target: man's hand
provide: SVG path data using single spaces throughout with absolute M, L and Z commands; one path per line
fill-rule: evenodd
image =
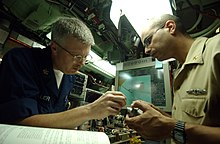
M 114 115 L 118 114 L 121 110 L 122 107 L 126 105 L 126 99 L 125 95 L 120 92 L 113 91 L 109 91 L 104 94 L 98 99 L 89 105 L 90 113 L 92 118 L 95 119 L 101 119 L 106 117 L 110 115 Z
M 148 103 L 140 100 L 136 100 L 132 105 L 132 108 L 138 108 L 143 111 L 143 113 L 137 116 L 133 117 L 129 117 L 127 116 L 125 120 L 126 124 L 131 128 L 137 131 L 144 139 L 155 140 L 162 140 L 167 138 L 170 137 L 171 130 L 174 128 L 176 121 L 168 116 L 163 114 L 162 112 L 158 111 L 159 109 L 151 104 Z

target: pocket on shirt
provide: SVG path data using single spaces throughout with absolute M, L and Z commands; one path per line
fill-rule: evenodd
M 195 118 L 202 118 L 205 114 L 205 109 L 207 100 L 206 96 L 202 95 L 204 96 L 188 96 L 182 99 L 182 103 L 181 107 L 182 109 L 186 114 L 191 116 Z

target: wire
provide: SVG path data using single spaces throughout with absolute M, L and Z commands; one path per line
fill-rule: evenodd
M 216 15 L 218 14 L 214 15 L 216 14 L 211 14 L 207 12 L 203 11 L 202 11 L 199 9 L 195 8 L 189 0 L 186 0 L 186 1 L 192 9 L 193 9 L 205 16 L 207 16 L 213 18 L 220 19 L 220 16 Z
M 105 86 L 96 82 L 96 80 L 91 74 L 87 74 L 90 78 L 91 76 L 92 82 L 93 80 L 92 84 L 94 84 L 104 88 L 107 90 L 111 89 L 110 88 L 110 87 Z
M 216 19 L 209 27 L 199 32 L 192 34 L 189 35 L 195 38 L 196 37 L 203 36 L 207 36 L 214 32 L 220 25 L 220 20 L 218 19 Z
M 193 34 L 189 34 L 193 37 L 205 36 L 209 36 L 209 35 L 213 34 L 214 30 L 215 32 L 216 30 L 220 25 L 220 16 L 218 16 L 218 12 L 217 14 L 216 10 L 212 9 L 210 10 L 214 11 L 215 14 L 213 14 L 206 12 L 202 10 L 199 10 L 201 9 L 202 9 L 202 6 L 200 5 L 200 8 L 198 9 L 199 8 L 195 8 L 194 4 L 193 6 L 192 3 L 188 0 L 186 0 L 186 1 L 190 7 L 199 13 L 199 17 L 198 18 L 194 25 L 189 29 L 186 31 L 189 33 L 193 31 L 198 25 L 201 21 L 203 17 L 204 16 L 206 16 L 217 19 L 209 26 L 203 30 L 199 32 Z M 201 1 L 200 0 L 200 4 L 201 4 Z
M 204 16 L 200 13 L 198 18 L 194 25 L 189 29 L 188 28 L 187 33 L 189 33 L 193 31 L 198 25 L 201 21 L 202 20 L 202 16 Z
M 199 18 L 198 16 L 197 20 L 191 28 L 186 31 L 189 33 L 195 29 L 201 21 L 202 20 L 202 16 L 203 16 L 200 12 L 199 14 Z M 202 3 L 201 0 L 200 1 L 199 6 L 200 10 L 203 10 L 202 4 L 200 3 Z

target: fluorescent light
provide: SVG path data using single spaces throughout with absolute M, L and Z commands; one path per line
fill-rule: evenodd
M 115 66 L 110 64 L 108 61 L 102 60 L 100 61 L 94 62 L 95 65 L 99 67 L 99 68 L 103 70 L 103 72 L 111 74 L 113 76 L 117 75 L 116 74 L 116 67 Z
M 35 48 L 46 48 L 46 47 L 36 42 L 34 42 L 32 46 Z
M 114 77 L 116 74 L 116 67 L 115 65 L 111 65 L 108 61 L 104 60 L 95 53 L 92 51 L 90 51 L 90 54 L 93 58 L 91 61 L 93 65 L 94 65 L 99 68 L 99 70 L 106 74 L 107 74 L 112 77 Z
M 152 17 L 155 16 L 163 14 L 172 14 L 172 11 L 171 6 L 169 0 L 112 0 L 112 4 L 110 16 L 111 20 L 112 20 L 116 27 L 118 27 L 118 23 L 119 19 L 122 14 L 125 14 L 139 35 L 140 35 L 141 31 L 143 26 L 147 24 L 147 20 Z
M 50 32 L 45 36 L 51 40 L 51 32 Z
M 89 53 L 92 57 L 92 61 L 95 62 L 93 61 L 98 61 L 102 60 L 102 58 L 96 54 L 96 53 L 91 50 Z

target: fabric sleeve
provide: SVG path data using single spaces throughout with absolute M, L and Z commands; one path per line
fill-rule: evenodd
M 36 96 L 39 95 L 39 88 L 37 87 L 36 80 L 36 74 L 33 63 L 33 59 L 31 56 L 31 51 L 29 50 L 19 50 L 19 48 L 15 48 L 8 53 L 3 57 L 3 60 L 1 65 L 0 80 L 0 93 L 1 91 L 0 100 L 0 122 L 11 122 L 18 119 L 27 117 L 38 113 L 38 107 L 36 99 Z

